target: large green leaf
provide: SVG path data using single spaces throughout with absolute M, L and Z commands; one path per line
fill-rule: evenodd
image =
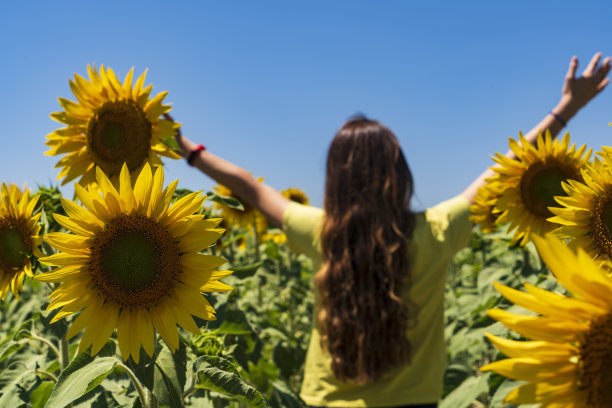
M 455 389 L 445 398 L 441 401 L 440 408 L 467 408 L 472 406 L 472 403 L 480 394 L 488 392 L 488 385 L 487 383 L 490 373 L 487 373 L 479 377 L 471 377 L 464 381 L 460 386 Z
M 258 408 L 266 406 L 265 400 L 257 390 L 249 385 L 243 380 L 234 364 L 225 358 L 213 356 L 201 356 L 194 363 L 194 370 L 198 375 L 200 382 L 197 387 L 210 390 L 231 396 L 250 407 Z
M 157 342 L 154 354 L 152 358 L 147 355 L 142 349 L 138 366 L 130 360 L 130 364 L 135 374 L 142 384 L 149 389 L 161 404 L 170 408 L 181 408 L 183 405 L 183 392 L 186 381 L 186 349 L 182 341 L 180 344 L 180 348 L 173 354 L 165 343 Z
M 38 386 L 30 395 L 30 404 L 35 408 L 44 408 L 52 392 L 55 385 L 52 381 L 45 381 L 38 385 Z
M 87 352 L 77 355 L 75 358 L 60 375 L 51 395 L 48 400 L 46 408 L 63 408 L 95 388 L 112 372 L 115 365 L 118 361 L 115 357 L 103 357 L 93 358 Z

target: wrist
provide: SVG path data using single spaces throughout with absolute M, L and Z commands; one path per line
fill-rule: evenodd
M 191 166 L 195 166 L 195 161 L 196 159 L 202 151 L 206 150 L 205 146 L 201 144 L 200 144 L 191 149 L 190 151 L 186 158 L 187 163 Z
M 580 108 L 571 97 L 563 97 L 560 101 L 552 110 L 553 113 L 560 116 L 565 122 L 569 122 L 570 119 L 577 113 Z

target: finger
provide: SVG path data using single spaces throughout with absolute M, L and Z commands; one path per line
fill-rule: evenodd
M 610 78 L 605 78 L 597 87 L 597 91 L 598 93 L 602 91 L 608 84 L 610 82 Z
M 601 66 L 598 70 L 595 76 L 595 78 L 596 82 L 600 82 L 601 80 L 605 78 L 610 71 L 611 67 L 610 62 L 610 57 L 607 57 L 603 62 Z
M 578 60 L 576 56 L 573 56 L 570 62 L 569 68 L 567 74 L 566 73 L 566 78 L 571 79 L 573 79 L 575 76 L 578 65 Z
M 589 77 L 593 75 L 597 66 L 602 55 L 602 53 L 598 51 L 593 57 L 586 68 L 583 73 L 583 76 Z

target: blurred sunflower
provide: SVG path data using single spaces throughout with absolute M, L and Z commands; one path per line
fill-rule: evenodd
M 91 346 L 91 354 L 96 355 L 117 327 L 117 338 L 122 356 L 127 360 L 130 356 L 138 364 L 141 345 L 149 356 L 153 354 L 155 328 L 173 352 L 180 346 L 176 324 L 195 334 L 201 333 L 192 316 L 214 321 L 214 310 L 200 292 L 228 291 L 232 288 L 218 280 L 230 275 L 232 271 L 217 271 L 217 267 L 225 263 L 225 259 L 198 253 L 213 244 L 224 232 L 216 227 L 220 219 L 206 219 L 198 212 L 206 197 L 197 192 L 188 194 L 169 207 L 178 179 L 163 190 L 164 174 L 160 165 L 153 175 L 150 165 L 146 162 L 133 188 L 127 164 L 121 170 L 118 190 L 114 187 L 101 169 L 96 169 L 98 187 L 94 185 L 88 190 L 75 183 L 75 192 L 85 208 L 65 199 L 61 202 L 68 216 L 54 215 L 57 222 L 74 233 L 51 233 L 45 236 L 46 242 L 63 252 L 39 259 L 43 263 L 59 267 L 51 272 L 37 275 L 36 280 L 62 283 L 50 296 L 49 310 L 60 308 L 52 322 L 81 311 L 65 335 L 69 339 L 85 328 L 79 347 L 80 352 Z
M 568 196 L 555 199 L 563 208 L 550 208 L 555 215 L 550 221 L 561 225 L 556 234 L 562 237 L 571 239 L 570 246 L 582 248 L 599 260 L 612 260 L 612 156 L 604 152 L 599 153 L 602 159 L 597 158 L 584 169 L 582 182 L 573 180 L 563 183 L 563 187 Z
M 309 205 L 309 198 L 303 190 L 296 188 L 290 187 L 280 192 L 285 198 L 303 205 Z
M 484 233 L 489 233 L 497 231 L 497 220 L 499 213 L 495 210 L 495 205 L 501 193 L 499 189 L 499 184 L 496 180 L 499 178 L 499 174 L 487 180 L 487 184 L 479 188 L 474 203 L 470 207 L 471 214 L 470 216 L 470 220 L 480 227 Z
M 512 240 L 513 244 L 519 241 L 521 245 L 525 245 L 530 239 L 531 234 L 544 235 L 559 226 L 546 220 L 553 215 L 549 207 L 558 205 L 555 201 L 555 196 L 566 196 L 561 183 L 570 180 L 582 180 L 581 169 L 588 160 L 591 154 L 591 149 L 585 155 L 586 144 L 576 151 L 575 145 L 569 146 L 569 134 L 565 135 L 560 143 L 558 139 L 553 142 L 550 132 L 547 131 L 545 139 L 539 134 L 536 148 L 519 133 L 520 144 L 510 137 L 510 147 L 516 155 L 518 160 L 512 160 L 498 153 L 493 159 L 501 166 L 491 168 L 499 174 L 499 188 L 503 191 L 496 203 L 497 210 L 501 213 L 497 221 L 501 224 L 509 224 L 509 231 L 516 230 Z
M 490 309 L 489 316 L 532 341 L 513 341 L 490 335 L 486 335 L 498 349 L 510 358 L 494 362 L 480 369 L 484 371 L 493 371 L 510 378 L 527 382 L 513 390 L 506 396 L 504 402 L 519 404 L 538 404 L 542 407 L 581 407 L 602 408 L 611 406 L 612 396 L 612 296 L 612 281 L 604 269 L 600 268 L 582 248 L 575 253 L 552 235 L 545 239 L 534 235 L 533 240 L 542 258 L 559 281 L 575 297 L 568 297 L 525 284 L 526 293 L 499 284 L 495 285 L 504 297 L 516 304 L 539 314 L 540 316 L 519 315 L 498 309 Z
M 223 185 L 219 184 L 212 189 L 219 195 L 225 197 L 230 197 L 236 199 L 242 203 L 243 210 L 225 205 L 221 203 L 215 202 L 214 207 L 220 212 L 220 216 L 230 228 L 238 228 L 236 227 L 250 228 L 254 227 L 259 237 L 261 237 L 267 231 L 267 220 L 263 214 L 255 208 L 247 203 L 243 202 L 232 190 Z M 263 178 L 258 178 L 258 182 L 263 182 Z
M 12 184 L 7 187 L 5 183 L 2 183 L 0 193 L 0 295 L 3 301 L 10 289 L 17 300 L 23 287 L 24 275 L 33 276 L 30 254 L 41 255 L 38 248 L 43 240 L 39 235 L 40 227 L 38 223 L 41 214 L 32 215 L 39 198 L 38 194 L 31 199 L 28 190 L 21 191 L 18 187 Z
M 99 73 L 95 67 L 88 66 L 89 81 L 76 74 L 74 80 L 69 81 L 77 103 L 60 97 L 59 102 L 64 110 L 51 114 L 51 118 L 67 126 L 48 134 L 46 143 L 51 149 L 44 154 L 51 155 L 67 154 L 55 165 L 62 168 L 58 176 L 63 185 L 80 176 L 79 183 L 84 186 L 96 181 L 96 166 L 100 168 L 112 179 L 118 176 L 123 164 L 127 163 L 130 172 L 139 171 L 146 162 L 153 165 L 162 164 L 159 155 L 175 159 L 181 158 L 161 141 L 173 137 L 176 130 L 180 125 L 159 117 L 171 110 L 170 106 L 161 104 L 168 92 L 162 92 L 151 98 L 152 84 L 143 89 L 146 71 L 137 79 L 136 84 L 132 87 L 133 67 L 129 72 L 121 85 L 112 69 L 101 66 Z
M 271 241 L 279 245 L 286 243 L 287 239 L 286 235 L 280 230 L 278 229 L 274 229 L 272 230 L 268 230 L 262 237 L 261 241 L 264 242 Z

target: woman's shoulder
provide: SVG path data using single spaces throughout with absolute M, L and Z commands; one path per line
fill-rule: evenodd
M 417 215 L 417 233 L 431 237 L 434 241 L 441 242 L 453 241 L 459 247 L 468 241 L 472 228 L 472 224 L 469 219 L 470 211 L 469 209 L 470 205 L 468 200 L 464 197 L 459 195 L 434 206 Z M 422 236 L 421 239 L 426 238 Z
M 324 211 L 316 207 L 301 204 L 294 202 L 290 202 L 287 206 L 283 214 L 283 224 L 282 228 L 286 235 L 290 247 L 295 251 L 305 253 L 311 256 L 320 249 L 320 234 L 323 223 L 324 215 Z

